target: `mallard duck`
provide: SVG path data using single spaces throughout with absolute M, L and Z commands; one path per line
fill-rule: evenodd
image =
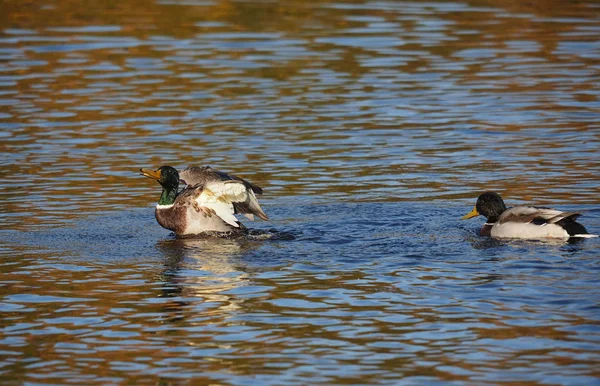
M 576 212 L 563 212 L 548 208 L 528 206 L 517 206 L 507 209 L 500 195 L 494 192 L 485 192 L 478 197 L 476 204 L 472 211 L 461 218 L 466 219 L 482 215 L 488 219 L 481 229 L 480 235 L 495 238 L 544 239 L 550 238 L 567 240 L 571 238 L 579 238 L 598 237 L 589 234 L 584 226 L 575 221 L 581 214 Z
M 176 169 L 170 166 L 162 166 L 154 171 L 140 168 L 140 174 L 158 181 L 163 189 L 155 211 L 156 219 L 161 226 L 174 232 L 178 237 L 182 237 L 209 232 L 226 232 L 230 234 L 239 234 L 244 233 L 246 229 L 233 214 L 239 213 L 245 215 L 252 220 L 255 214 L 263 220 L 268 220 L 267 216 L 260 207 L 255 194 L 262 194 L 262 189 L 240 178 L 206 167 L 189 167 L 179 174 Z M 178 192 L 178 188 L 180 181 L 186 184 L 185 188 Z

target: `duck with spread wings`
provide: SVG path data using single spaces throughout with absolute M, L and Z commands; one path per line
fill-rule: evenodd
M 262 189 L 255 185 L 238 177 L 208 167 L 188 167 L 180 173 L 174 168 L 170 166 L 161 166 L 156 170 L 140 169 L 141 174 L 159 182 L 163 189 L 155 211 L 156 219 L 161 226 L 172 231 L 179 237 L 184 237 L 206 233 L 223 233 L 227 235 L 240 235 L 245 233 L 246 229 L 233 214 L 242 214 L 252 220 L 255 215 L 264 220 L 268 220 L 268 217 L 261 208 L 256 197 L 262 193 Z M 185 188 L 178 192 L 179 182 L 186 184 Z

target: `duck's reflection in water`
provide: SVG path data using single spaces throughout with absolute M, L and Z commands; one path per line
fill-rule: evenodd
M 205 318 L 218 313 L 222 319 L 232 314 L 241 307 L 241 300 L 226 293 L 249 282 L 248 276 L 239 260 L 243 254 L 257 247 L 258 243 L 253 243 L 246 240 L 231 240 L 215 238 L 200 238 L 196 239 L 177 239 L 163 240 L 157 243 L 156 247 L 164 254 L 164 268 L 157 279 L 162 281 L 161 296 L 173 299 L 163 303 L 163 311 L 168 314 L 170 322 L 176 322 L 188 317 Z

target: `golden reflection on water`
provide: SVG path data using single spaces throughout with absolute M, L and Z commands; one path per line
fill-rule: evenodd
M 11 281 L 37 284 L 26 288 L 7 288 L 11 304 L 25 306 L 8 313 L 9 320 L 17 316 L 20 323 L 41 339 L 24 340 L 19 350 L 34 359 L 35 366 L 14 360 L 15 366 L 9 369 L 12 374 L 27 374 L 28 379 L 42 377 L 53 381 L 67 376 L 61 369 L 69 369 L 70 379 L 96 374 L 95 384 L 109 376 L 119 380 L 152 380 L 152 371 L 160 369 L 166 378 L 191 377 L 212 380 L 222 371 L 239 376 L 294 374 L 294 366 L 316 366 L 327 376 L 306 372 L 308 376 L 334 383 L 367 381 L 363 372 L 334 375 L 338 366 L 359 366 L 368 373 L 402 377 L 427 376 L 442 381 L 484 379 L 486 373 L 529 365 L 529 357 L 560 366 L 593 364 L 592 360 L 567 359 L 566 354 L 580 350 L 566 347 L 561 353 L 546 347 L 552 343 L 579 339 L 561 328 L 558 320 L 548 320 L 545 325 L 518 325 L 535 313 L 495 298 L 481 300 L 478 310 L 459 296 L 441 299 L 430 291 L 435 287 L 454 282 L 480 289 L 506 278 L 492 275 L 459 277 L 450 269 L 421 268 L 395 271 L 396 279 L 373 276 L 375 270 L 327 272 L 327 279 L 311 276 L 297 266 L 269 272 L 243 272 L 255 269 L 235 262 L 234 256 L 248 246 L 179 240 L 159 243 L 158 249 L 165 254 L 163 271 L 156 277 L 156 262 L 121 262 L 117 264 L 76 263 L 42 260 L 39 254 L 22 253 L 22 261 L 8 275 Z M 595 321 L 571 315 L 573 325 L 593 325 Z M 13 340 L 24 335 L 15 327 L 4 336 Z M 196 274 L 184 274 L 184 270 L 193 270 Z

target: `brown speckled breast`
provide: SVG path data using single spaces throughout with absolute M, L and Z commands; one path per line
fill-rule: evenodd
M 184 206 L 178 205 L 174 205 L 173 207 L 166 209 L 156 209 L 155 214 L 156 220 L 162 227 L 173 231 L 176 235 L 180 235 L 184 233 L 186 228 L 187 223 L 187 210 Z
M 480 231 L 480 236 L 484 236 L 488 237 L 491 236 L 491 231 L 493 224 L 485 223 L 482 227 Z

